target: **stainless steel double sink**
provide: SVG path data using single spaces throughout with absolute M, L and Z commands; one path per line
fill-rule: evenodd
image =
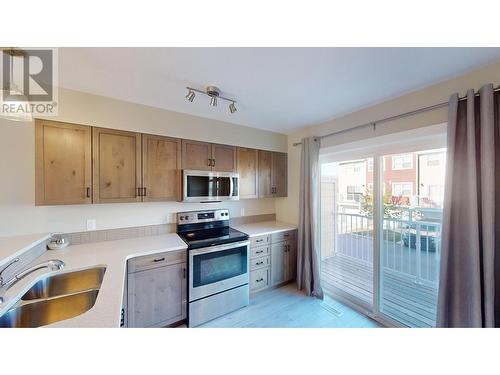
M 106 266 L 100 266 L 77 271 L 47 276 L 34 284 L 20 299 L 13 307 L 0 317 L 0 327 L 38 327 L 78 316 L 91 309 L 95 304 L 106 270 Z

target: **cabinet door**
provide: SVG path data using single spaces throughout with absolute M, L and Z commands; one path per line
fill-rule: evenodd
M 286 254 L 285 250 L 284 241 L 279 243 L 273 244 L 271 246 L 271 285 L 276 285 L 282 283 L 286 280 L 285 277 L 286 276 L 285 261 Z
M 211 170 L 212 148 L 211 143 L 200 142 L 196 141 L 186 140 L 182 140 L 182 169 L 195 170 Z
M 286 281 L 296 280 L 296 265 L 297 261 L 296 248 L 296 242 L 294 241 L 287 241 L 286 244 L 287 245 L 286 252 L 286 273 L 285 277 Z
M 236 159 L 236 147 L 232 146 L 216 144 L 212 144 L 212 170 L 222 172 L 236 172 L 237 168 Z
M 81 204 L 91 203 L 91 130 L 90 126 L 85 126 L 42 120 L 36 120 L 35 128 L 36 184 L 35 205 Z
M 259 192 L 259 197 L 273 197 L 272 180 L 272 157 L 273 153 L 269 151 L 258 150 L 258 166 L 259 172 L 258 176 Z
M 237 170 L 239 174 L 239 191 L 240 199 L 245 199 L 258 198 L 258 150 L 238 147 L 237 152 Z
M 274 152 L 272 156 L 272 185 L 274 188 L 274 197 L 287 197 L 287 153 L 282 153 Z
M 139 194 L 139 190 L 141 182 L 141 134 L 131 132 L 100 128 L 93 128 L 93 175 L 94 179 L 93 184 L 94 188 L 93 191 L 94 203 L 133 202 L 142 200 Z
M 128 275 L 128 326 L 137 328 L 156 327 L 165 326 L 179 321 L 186 318 L 186 263 L 180 263 L 172 265 L 134 273 Z
M 142 165 L 143 181 L 142 185 L 143 201 L 170 201 L 179 199 L 180 189 L 181 149 L 181 139 L 142 134 Z

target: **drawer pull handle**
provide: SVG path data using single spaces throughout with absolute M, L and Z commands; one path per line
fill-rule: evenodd
M 259 261 L 261 262 L 257 262 L 256 265 L 260 265 L 264 263 L 263 261 Z
M 265 279 L 261 278 L 257 280 L 255 281 L 257 282 L 261 282 Z
M 262 242 L 265 240 L 263 239 L 259 239 L 254 242 L 260 243 L 258 242 Z
M 291 235 L 289 234 L 284 234 L 284 237 L 289 237 Z
M 256 251 L 256 254 L 262 253 L 265 251 L 261 250 L 260 251 Z
M 160 258 L 154 259 L 153 258 L 153 262 L 160 262 L 165 260 L 165 257 Z

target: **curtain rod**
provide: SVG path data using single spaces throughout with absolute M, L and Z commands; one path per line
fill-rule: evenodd
M 375 132 L 376 128 L 376 125 L 381 124 L 386 122 L 390 122 L 398 119 L 407 117 L 434 110 L 448 106 L 448 102 L 444 102 L 421 108 L 411 111 L 388 117 L 377 120 L 372 122 L 359 125 L 341 130 L 317 137 L 321 139 L 332 136 L 344 133 L 363 128 L 368 127 L 372 127 Z M 494 92 L 500 91 L 500 85 L 494 88 Z M 459 98 L 459 100 L 463 100 L 467 99 L 467 95 Z M 303 142 L 296 142 L 292 146 L 298 146 Z M 479 93 L 476 93 L 475 96 L 479 96 Z

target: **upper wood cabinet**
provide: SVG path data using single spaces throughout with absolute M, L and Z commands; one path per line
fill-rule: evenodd
M 181 140 L 173 138 L 143 134 L 142 137 L 142 172 L 143 180 L 141 193 L 143 201 L 166 201 L 179 199 L 181 182 L 180 170 L 181 168 Z
M 212 147 L 211 143 L 187 140 L 182 140 L 182 169 L 201 170 L 205 170 L 209 171 L 212 170 L 211 162 L 212 156 Z
M 283 153 L 259 150 L 258 155 L 259 181 L 259 197 L 287 197 L 287 154 Z
M 95 203 L 136 202 L 141 200 L 141 134 L 132 132 L 100 128 L 93 128 L 93 199 Z
M 182 140 L 182 169 L 201 170 L 211 171 L 232 172 L 236 171 L 236 146 L 231 146 L 188 140 Z
M 212 144 L 212 170 L 216 171 L 225 172 L 236 172 L 237 168 L 237 162 L 236 147 L 227 145 L 216 144 Z
M 44 120 L 36 120 L 35 127 L 35 140 L 36 168 L 35 184 L 36 188 L 35 205 L 85 204 L 91 202 L 91 127 Z
M 239 185 L 239 193 L 240 199 L 245 199 L 258 198 L 259 189 L 258 180 L 258 150 L 253 149 L 237 147 L 237 170 L 240 176 Z
M 273 180 L 272 184 L 274 188 L 273 196 L 278 197 L 287 197 L 287 153 L 273 152 L 272 159 L 272 174 Z
M 258 175 L 259 193 L 259 197 L 264 198 L 269 197 L 273 197 L 272 180 L 272 152 L 268 151 L 258 150 L 258 169 L 259 171 Z

